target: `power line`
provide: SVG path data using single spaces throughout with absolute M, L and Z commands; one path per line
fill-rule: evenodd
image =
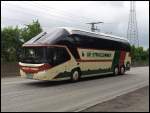
M 85 18 L 84 16 L 84 18 L 77 16 L 76 16 L 73 14 L 69 13 L 65 11 L 59 10 L 60 12 L 64 12 L 66 15 L 66 13 L 69 14 L 69 17 L 65 15 L 60 14 L 57 10 L 56 10 L 55 9 L 57 8 L 49 7 L 39 7 L 39 5 L 42 5 L 37 3 L 31 4 L 26 2 L 25 1 L 23 5 L 25 4 L 29 6 L 33 5 L 31 6 L 34 7 L 40 11 L 41 12 L 43 13 L 41 14 L 45 14 L 47 15 L 43 18 L 47 19 L 45 18 L 52 19 L 52 17 L 54 21 L 55 20 L 62 21 L 64 23 L 68 23 L 66 24 L 76 22 L 76 20 L 81 23 L 82 23 L 86 22 L 82 20 L 86 19 L 87 20 L 91 18 Z M 36 13 L 26 12 L 25 11 L 21 11 L 20 13 L 24 13 L 26 15 L 28 13 L 31 15 L 36 15 Z M 73 25 L 78 25 L 79 28 L 79 26 L 83 27 L 82 24 L 78 24 L 76 23 Z M 95 30 L 99 30 L 94 26 L 92 29 Z M 51 13 L 47 11 L 53 10 L 51 9 L 55 10 L 55 11 L 51 11 L 53 12 Z M 18 6 L 25 9 L 27 8 L 21 7 L 20 5 Z M 36 10 L 31 9 L 30 10 L 34 11 Z M 68 19 L 66 21 L 66 18 L 70 18 Z M 36 9 L 37 13 L 38 11 Z M 47 16 L 50 15 L 52 16 Z M 73 18 L 76 17 L 78 18 Z M 45 6 L 44 4 L 43 6 Z M 17 8 L 16 6 L 15 8 Z M 20 11 L 19 9 L 18 11 Z M 36 4 L 38 5 L 35 5 Z
M 53 11 L 54 15 L 57 15 L 58 14 L 58 16 L 62 16 L 62 17 L 68 18 L 69 20 L 76 22 L 75 21 L 81 22 L 81 23 L 86 22 L 81 20 L 81 17 L 80 18 L 74 18 L 73 15 L 69 15 L 69 16 L 63 15 L 58 12 L 58 11 L 55 10 L 55 12 Z M 47 7 L 45 7 L 41 9 L 45 9 L 45 11 L 50 11 L 51 9 Z M 42 8 L 35 5 L 34 5 L 35 7 Z M 56 12 L 57 12 L 57 13 Z M 70 18 L 70 19 L 69 19 Z
M 40 11 L 43 10 L 46 15 L 46 12 L 51 15 L 57 17 L 61 17 L 61 20 L 63 19 L 62 18 L 65 19 L 65 20 L 62 21 L 66 21 L 66 19 L 67 17 L 68 19 L 68 16 L 62 15 L 58 14 L 60 15 L 55 14 L 57 13 L 53 14 L 47 11 L 50 9 L 46 8 L 42 8 L 41 10 L 41 7 L 37 6 L 32 4 L 32 6 L 38 8 L 39 9 L 40 7 Z M 71 18 L 69 17 L 71 19 L 69 19 L 71 23 L 74 22 L 75 22 L 74 19 L 75 18 Z M 79 24 L 74 24 L 77 25 L 82 26 Z M 72 19 L 73 19 L 74 20 L 72 20 Z M 67 21 L 68 23 L 68 20 Z M 78 20 L 78 22 L 79 22 L 79 21 Z M 82 23 L 83 23 L 83 22 L 82 21 Z M 85 26 L 84 25 L 84 27 L 85 27 Z M 64 17 L 65 17 L 65 18 L 64 18 Z
M 60 16 L 57 16 L 56 15 L 54 16 L 53 14 L 50 13 L 46 13 L 46 11 L 45 10 L 42 11 L 42 13 L 46 14 L 47 16 L 44 17 L 50 19 L 54 18 L 54 20 L 62 21 L 63 23 L 67 23 L 68 24 L 68 23 L 72 23 L 71 19 L 69 22 L 68 20 L 65 19 L 62 19 L 63 18 L 59 19 L 58 17 L 60 17 Z M 20 13 L 26 13 L 26 14 L 28 13 L 32 15 L 32 13 L 29 12 L 22 12 L 22 11 Z M 80 24 L 75 24 L 75 25 L 78 25 L 81 26 Z M 52 17 L 49 16 L 48 15 L 52 15 Z M 39 7 L 35 7 L 39 9 Z M 22 8 L 21 6 L 18 7 Z M 17 10 L 19 12 L 20 10 Z M 15 7 L 16 9 L 17 7 Z M 57 17 L 56 19 L 55 17 Z M 24 7 L 23 8 L 25 9 Z M 32 9 L 29 9 L 32 10 Z M 37 10 L 36 10 L 37 11 Z M 41 10 L 40 10 L 41 11 Z M 82 26 L 83 27 L 83 26 Z M 85 27 L 85 26 L 84 27 Z
M 53 9 L 53 10 L 56 9 L 55 12 L 57 12 L 58 14 L 59 14 L 59 16 L 61 15 L 61 16 L 64 16 L 65 18 L 71 18 L 69 20 L 73 20 L 73 21 L 76 20 L 74 17 L 75 17 L 75 14 L 72 14 L 67 12 L 68 14 L 70 14 L 69 17 L 65 15 L 62 15 L 62 14 L 58 13 L 58 11 L 56 11 L 56 10 L 59 10 L 55 8 L 52 7 L 44 7 L 42 9 L 45 9 L 47 12 L 48 10 L 52 10 Z M 79 16 L 76 16 L 77 17 L 79 18 L 77 20 L 78 22 L 84 23 L 85 22 L 85 20 L 84 21 L 81 20 L 86 19 L 87 22 L 87 19 L 92 19 L 93 20 L 93 18 L 83 18 L 81 16 L 79 17 Z M 34 5 L 35 7 L 41 8 L 41 7 L 38 7 L 40 5 L 42 4 L 34 3 L 37 4 L 37 5 Z M 66 13 L 66 11 L 63 11 L 59 9 L 62 12 Z M 112 24 L 112 23 L 106 23 L 106 24 Z M 33 5 L 32 3 L 31 5 Z M 38 6 L 37 5 L 38 5 Z M 45 6 L 45 5 L 44 6 Z M 52 9 L 51 8 L 52 8 Z M 53 11 L 54 12 L 54 11 Z M 56 13 L 55 13 L 56 14 Z
M 59 11 L 59 12 L 62 12 L 66 14 L 69 14 L 69 16 L 73 17 L 73 18 L 76 17 L 81 19 L 86 19 L 86 20 L 89 19 L 89 20 L 93 20 L 93 18 L 86 17 L 87 18 L 83 17 L 81 14 L 80 16 L 76 15 L 69 12 L 62 10 L 56 8 L 48 6 L 47 8 L 50 8 L 58 12 Z M 38 5 L 41 5 L 42 4 L 34 3 Z M 43 5 L 43 6 L 46 6 L 46 5 Z M 57 10 L 58 10 L 58 11 Z

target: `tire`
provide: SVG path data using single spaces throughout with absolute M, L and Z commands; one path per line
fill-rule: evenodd
M 126 66 L 126 70 L 130 70 L 130 65 L 131 67 L 130 63 L 127 63 Z
M 119 74 L 119 69 L 117 65 L 114 69 L 113 74 L 114 76 L 115 74 L 115 76 Z
M 71 77 L 71 81 L 74 82 L 76 82 L 80 80 L 80 74 L 78 70 L 73 70 L 75 71 L 72 71 Z
M 123 66 L 121 66 L 120 70 L 120 74 L 123 75 L 125 74 L 125 67 Z

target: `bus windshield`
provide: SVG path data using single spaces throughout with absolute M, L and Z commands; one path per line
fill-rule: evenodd
M 19 56 L 19 60 L 24 63 L 32 63 L 33 64 L 46 63 L 45 52 L 45 48 L 43 48 L 35 47 L 37 48 L 33 47 L 24 47 L 23 50 L 22 50 L 20 55 Z
M 62 63 L 68 60 L 69 60 L 70 57 L 66 49 L 62 47 L 24 47 L 22 52 L 19 57 L 20 61 L 23 63 L 39 64 L 42 63 L 48 63 L 52 65 L 57 65 Z

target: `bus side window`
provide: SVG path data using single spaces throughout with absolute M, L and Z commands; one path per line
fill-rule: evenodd
M 60 48 L 62 57 L 62 61 L 64 62 L 70 59 L 70 57 L 68 51 L 67 52 L 66 48 Z
M 67 59 L 68 61 L 70 57 L 69 54 L 65 48 L 57 48 L 54 55 L 54 59 L 53 57 L 55 65 L 58 65 L 67 61 Z

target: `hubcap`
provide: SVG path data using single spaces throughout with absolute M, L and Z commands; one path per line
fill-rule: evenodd
M 121 74 L 124 74 L 124 67 L 121 67 Z
M 116 66 L 115 71 L 115 75 L 119 74 L 118 73 L 118 68 Z
M 77 81 L 79 78 L 78 70 L 77 72 L 76 70 L 73 74 L 73 80 Z

